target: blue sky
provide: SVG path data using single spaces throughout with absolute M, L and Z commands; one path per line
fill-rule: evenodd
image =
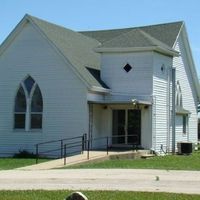
M 200 77 L 200 0 L 0 0 L 0 44 L 4 40 L 16 25 L 26 13 L 66 27 L 75 30 L 87 30 L 110 29 L 131 27 L 176 21 L 185 21 L 193 55 L 199 77 Z

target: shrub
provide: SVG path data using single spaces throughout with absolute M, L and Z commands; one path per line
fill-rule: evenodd
M 33 153 L 31 153 L 26 150 L 19 150 L 19 152 L 14 154 L 13 158 L 34 158 L 37 156 Z

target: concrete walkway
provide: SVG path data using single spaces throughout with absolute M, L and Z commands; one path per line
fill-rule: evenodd
M 59 169 L 55 170 L 35 170 L 31 171 L 21 170 L 8 170 L 0 171 L 0 190 L 22 190 L 33 189 L 56 190 L 66 189 L 73 190 L 109 190 L 132 191 L 166 192 L 179 193 L 196 194 L 200 194 L 200 172 L 194 171 L 177 171 L 155 170 L 147 170 L 125 169 Z
M 110 151 L 108 156 L 106 151 L 90 151 L 89 158 L 90 158 L 88 161 L 87 156 L 87 152 L 86 150 L 83 154 L 79 154 L 74 156 L 67 157 L 66 160 L 66 166 L 88 162 L 94 161 L 97 160 L 102 160 L 109 159 L 109 156 L 119 155 L 117 156 L 124 155 L 130 155 L 135 153 L 132 151 L 123 151 L 125 152 L 117 151 Z M 54 160 L 37 164 L 24 167 L 20 168 L 17 169 L 21 170 L 42 170 L 51 169 L 60 168 L 64 167 L 64 159 L 58 159 Z M 141 152 L 137 152 L 138 155 Z

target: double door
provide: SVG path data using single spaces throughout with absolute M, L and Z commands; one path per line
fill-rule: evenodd
M 138 110 L 132 109 L 122 109 L 118 110 L 113 110 L 113 144 L 133 144 L 140 145 L 141 137 L 141 110 L 137 109 Z

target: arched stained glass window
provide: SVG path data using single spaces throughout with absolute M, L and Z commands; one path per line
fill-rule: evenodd
M 182 94 L 181 87 L 179 81 L 177 81 L 176 90 L 176 106 L 182 107 L 183 106 L 182 101 Z
M 42 122 L 43 102 L 42 95 L 39 87 L 32 77 L 28 76 L 23 82 L 21 82 L 20 86 L 17 92 L 15 99 L 15 116 L 14 114 L 15 121 L 14 128 L 19 129 L 24 129 L 27 131 L 31 129 L 41 129 L 42 127 Z

